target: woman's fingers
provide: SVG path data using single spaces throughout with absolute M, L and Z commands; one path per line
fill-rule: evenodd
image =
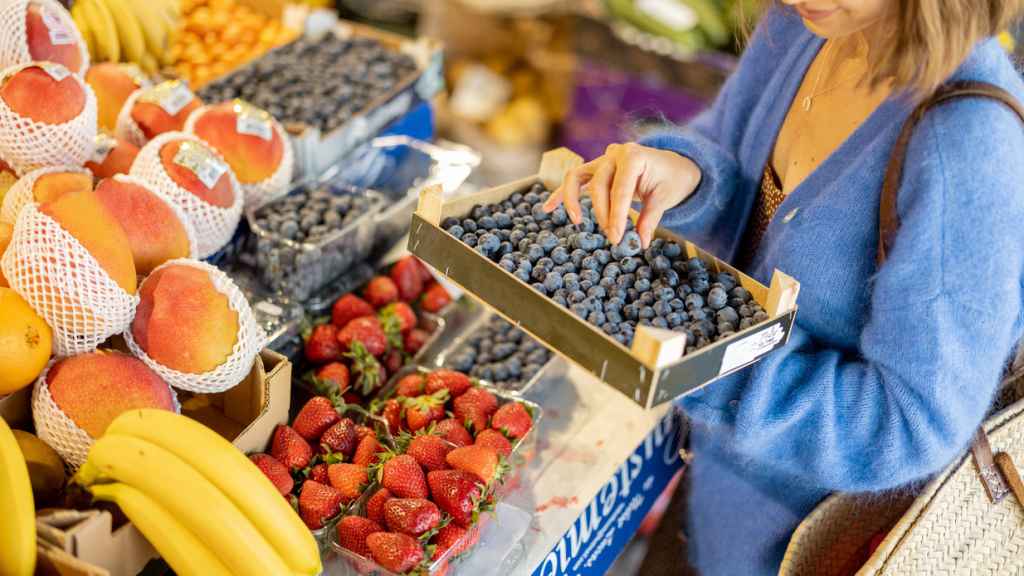
M 586 185 L 590 196 L 592 200 L 592 205 L 594 213 L 594 217 L 598 226 L 603 229 L 607 227 L 609 207 L 609 197 L 613 179 L 616 171 L 616 164 L 612 161 L 604 161 L 596 170 L 593 177 Z
M 568 170 L 562 183 L 550 196 L 543 206 L 543 210 L 549 213 L 556 209 L 559 204 L 563 204 L 570 220 L 576 225 L 582 222 L 582 210 L 579 202 L 580 190 L 583 185 L 591 179 L 595 166 L 601 159 L 599 158 L 590 163 Z
M 610 242 L 614 245 L 620 242 L 625 232 L 630 207 L 637 190 L 640 178 L 643 173 L 643 162 L 627 155 L 618 162 L 611 188 L 609 203 L 610 212 L 607 225 L 605 229 Z
M 641 239 L 642 246 L 646 248 L 650 245 L 655 231 L 661 219 L 666 211 L 672 206 L 670 202 L 666 201 L 664 193 L 659 195 L 656 190 L 655 192 L 647 196 L 639 215 L 637 223 L 637 231 Z

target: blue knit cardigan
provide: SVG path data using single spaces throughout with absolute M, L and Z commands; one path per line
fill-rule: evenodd
M 884 267 L 876 267 L 879 198 L 884 169 L 900 128 L 913 106 L 907 97 L 890 97 L 782 203 L 747 272 L 763 283 L 779 268 L 802 282 L 798 318 L 788 345 L 759 363 L 680 400 L 693 425 L 688 528 L 691 560 L 703 574 L 775 575 L 792 531 L 823 497 L 834 491 L 868 492 L 894 488 L 937 473 L 965 449 L 991 403 L 1004 365 L 1022 332 L 1022 280 L 1024 276 L 1024 129 L 1015 115 L 998 102 L 976 99 L 957 101 L 932 110 L 917 127 L 908 150 L 898 205 L 902 226 Z M 738 67 L 710 109 L 685 128 L 654 133 L 640 143 L 685 154 L 699 165 L 704 177 L 693 196 L 667 213 L 661 224 L 728 260 L 736 255 L 756 199 L 760 178 L 778 132 L 807 69 L 822 44 L 790 9 L 774 9 L 758 28 Z M 981 42 L 952 78 L 994 82 L 1024 101 L 1024 84 L 997 42 Z

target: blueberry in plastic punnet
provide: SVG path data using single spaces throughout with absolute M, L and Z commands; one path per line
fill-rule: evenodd
M 708 292 L 707 301 L 708 306 L 715 310 L 719 310 L 726 306 L 728 300 L 728 296 L 724 289 L 720 287 L 714 287 Z

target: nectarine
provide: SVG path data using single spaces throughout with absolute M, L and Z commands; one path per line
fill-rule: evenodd
M 191 140 L 182 139 L 169 141 L 159 150 L 160 160 L 167 174 L 177 185 L 193 194 L 209 204 L 224 208 L 234 205 L 236 191 L 229 173 L 230 167 L 222 160 L 207 145 Z
M 127 176 L 120 175 L 100 181 L 94 192 L 104 206 L 124 228 L 132 254 L 137 274 L 148 275 L 154 268 L 171 259 L 190 257 L 191 248 L 188 225 L 171 205 L 138 180 Z
M 92 88 L 97 98 L 98 116 L 98 123 L 101 128 L 110 132 L 116 130 L 119 113 L 130 95 L 137 90 L 149 87 L 150 83 L 141 70 L 133 64 L 105 62 L 92 65 L 86 73 L 85 80 Z
M 16 181 L 4 198 L 4 202 L 0 206 L 0 221 L 14 225 L 20 210 L 28 203 L 42 203 L 51 201 L 69 192 L 84 190 L 92 190 L 92 176 L 82 168 L 55 166 L 38 169 L 28 172 L 24 177 Z
M 74 73 L 80 73 L 83 68 L 83 53 L 79 37 L 75 32 L 75 26 L 69 13 L 54 2 L 30 2 L 27 8 L 25 19 L 27 48 L 32 61 L 47 61 L 59 63 Z
M 63 359 L 50 366 L 45 380 L 54 403 L 80 428 L 93 438 L 100 438 L 113 420 L 123 412 L 134 409 L 151 408 L 173 411 L 175 407 L 171 389 L 165 381 L 137 358 L 121 352 L 100 350 Z
M 162 133 L 181 130 L 190 114 L 202 105 L 201 101 L 191 92 L 186 84 L 180 81 L 172 80 L 142 90 L 136 98 L 129 114 L 147 141 Z
M 96 146 L 92 157 L 84 166 L 90 170 L 95 178 L 100 179 L 112 177 L 116 174 L 128 174 L 132 164 L 139 152 L 139 148 L 127 141 L 104 134 L 98 134 L 95 140 Z
M 61 65 L 50 63 L 32 63 L 4 78 L 0 87 L 0 97 L 15 114 L 44 124 L 60 124 L 72 120 L 82 112 L 86 104 L 87 97 L 79 80 Z
M 232 353 L 239 329 L 239 314 L 229 307 L 228 297 L 217 289 L 207 271 L 186 264 L 170 263 L 154 272 L 144 280 L 140 289 L 140 299 L 131 328 L 131 333 L 137 345 L 153 360 L 159 364 L 183 373 L 200 374 L 215 369 L 226 361 Z
M 245 184 L 262 182 L 273 176 L 283 160 L 285 144 L 273 118 L 267 112 L 239 100 L 208 107 L 198 112 L 192 127 L 192 132 L 220 152 L 235 173 L 240 183 Z

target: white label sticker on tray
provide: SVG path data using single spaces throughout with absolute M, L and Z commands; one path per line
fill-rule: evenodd
M 109 135 L 103 134 L 98 134 L 95 140 L 95 145 L 93 154 L 90 159 L 90 162 L 97 164 L 102 164 L 106 160 L 110 153 L 117 145 L 117 140 Z
M 690 30 L 698 25 L 699 17 L 692 8 L 677 0 L 637 0 L 635 6 L 643 13 L 667 26 L 680 31 Z
M 266 141 L 270 140 L 272 136 L 272 127 L 270 121 L 257 115 L 246 113 L 238 114 L 236 122 L 236 130 L 239 134 L 243 134 L 256 136 Z
M 49 8 L 44 6 L 41 11 L 42 20 L 48 31 L 51 44 L 55 46 L 74 44 L 76 38 L 60 18 L 60 17 Z
M 784 338 L 785 330 L 780 324 L 775 324 L 770 328 L 744 338 L 731 344 L 726 348 L 719 373 L 721 375 L 748 364 L 760 356 L 771 350 Z
M 175 163 L 193 172 L 200 181 L 208 188 L 212 189 L 228 168 L 226 164 L 212 154 L 206 147 L 190 141 L 182 143 L 174 158 Z
M 144 101 L 155 103 L 161 107 L 166 113 L 172 116 L 176 115 L 196 97 L 194 95 L 185 83 L 178 81 L 168 81 L 157 86 L 148 91 L 141 99 Z
M 54 81 L 59 82 L 70 76 L 70 71 L 66 68 L 60 65 L 48 62 L 43 62 L 39 64 L 40 68 L 46 72 Z

